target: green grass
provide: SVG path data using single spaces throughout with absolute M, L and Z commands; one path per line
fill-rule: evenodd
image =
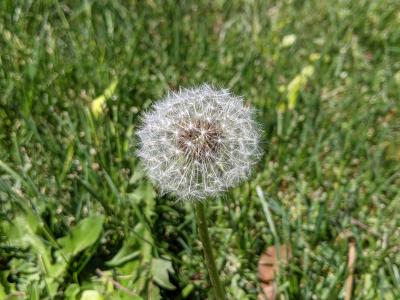
M 265 128 L 265 155 L 251 180 L 221 199 L 207 203 L 210 231 L 220 272 L 230 299 L 256 299 L 258 291 L 257 274 L 258 257 L 265 248 L 276 243 L 291 243 L 294 255 L 290 265 L 279 274 L 279 291 L 284 299 L 343 299 L 349 237 L 356 239 L 357 255 L 353 299 L 400 299 L 400 2 L 396 0 L 366 1 L 162 1 L 50 0 L 28 1 L 1 0 L 0 5 L 0 299 L 82 299 L 97 299 L 94 290 L 105 299 L 204 299 L 212 296 L 196 231 L 193 206 L 176 202 L 172 197 L 159 197 L 144 175 L 135 154 L 135 133 L 141 112 L 171 89 L 208 82 L 231 89 L 257 108 L 259 120 Z M 105 93 L 106 106 L 97 116 L 91 112 L 92 101 Z

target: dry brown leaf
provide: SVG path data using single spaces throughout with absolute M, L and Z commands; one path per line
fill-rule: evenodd
M 258 300 L 276 300 L 276 290 L 277 288 L 275 280 L 275 274 L 279 271 L 279 267 L 287 264 L 291 257 L 291 248 L 289 244 L 268 247 L 264 253 L 260 257 L 258 265 L 258 277 L 260 281 L 260 285 L 262 290 L 258 297 Z
M 261 282 L 260 285 L 261 288 L 263 292 L 258 295 L 258 300 L 272 300 L 276 299 L 276 288 L 277 290 L 276 283 L 273 281 L 272 281 L 268 283 Z

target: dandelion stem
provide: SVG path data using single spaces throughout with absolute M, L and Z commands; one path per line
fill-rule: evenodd
M 217 300 L 224 300 L 225 298 L 224 291 L 222 285 L 220 281 L 215 262 L 212 251 L 208 230 L 206 221 L 205 217 L 204 206 L 202 202 L 198 201 L 195 205 L 195 210 L 199 235 L 202 243 L 205 260 L 208 271 L 209 277 Z

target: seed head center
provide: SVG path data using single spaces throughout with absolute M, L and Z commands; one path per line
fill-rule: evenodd
M 195 120 L 186 126 L 182 126 L 178 136 L 178 148 L 186 154 L 190 158 L 197 161 L 203 161 L 208 159 L 212 160 L 214 156 L 219 150 L 222 137 L 222 131 L 218 125 L 208 121 L 202 120 Z

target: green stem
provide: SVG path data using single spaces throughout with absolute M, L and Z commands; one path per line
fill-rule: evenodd
M 203 203 L 199 201 L 199 202 L 195 204 L 195 209 L 197 221 L 198 230 L 200 238 L 202 243 L 205 260 L 209 275 L 212 286 L 217 300 L 224 300 L 225 298 L 224 290 L 220 281 L 215 262 L 212 251 L 211 246 L 206 220 L 205 218 L 204 207 Z

